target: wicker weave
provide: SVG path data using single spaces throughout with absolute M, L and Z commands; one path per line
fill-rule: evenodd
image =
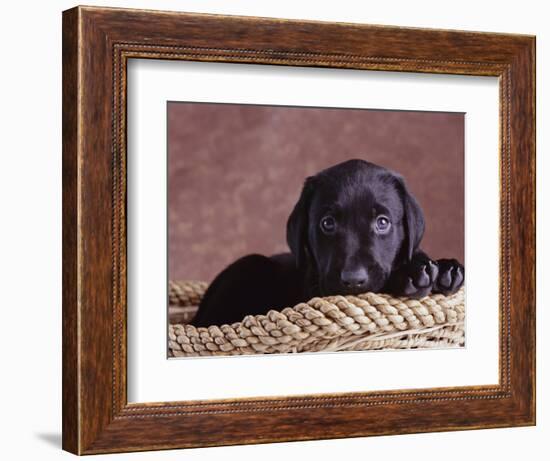
M 322 351 L 328 352 L 339 351 L 457 347 L 464 345 L 464 287 L 456 293 L 447 297 L 437 294 L 420 299 L 394 298 L 388 295 L 367 293 L 356 296 L 333 296 L 318 298 L 278 311 L 271 310 L 265 315 L 247 316 L 240 322 L 229 325 L 202 327 L 197 328 L 183 323 L 169 325 L 168 340 L 169 356 L 177 357 L 307 352 Z M 172 306 L 188 309 L 190 321 L 206 288 L 206 284 L 202 282 L 169 282 L 169 299 Z

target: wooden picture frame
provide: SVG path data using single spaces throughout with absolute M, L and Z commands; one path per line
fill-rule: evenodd
M 78 454 L 85 454 L 301 440 L 531 425 L 535 424 L 535 38 L 531 36 L 345 24 L 88 7 L 79 7 L 63 12 L 63 449 Z M 500 83 L 500 304 L 499 385 L 477 386 L 374 392 L 138 404 L 127 402 L 126 285 L 126 62 L 133 58 L 207 61 L 469 75 L 497 76 Z

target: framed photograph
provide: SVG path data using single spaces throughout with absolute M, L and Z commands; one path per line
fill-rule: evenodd
M 63 449 L 84 454 L 531 425 L 535 424 L 535 42 L 533 36 L 87 7 L 79 7 L 63 12 Z

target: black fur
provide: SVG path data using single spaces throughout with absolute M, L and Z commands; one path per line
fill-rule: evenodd
M 306 179 L 301 195 L 287 222 L 287 242 L 292 252 L 273 256 L 250 255 L 237 260 L 218 275 L 208 289 L 193 322 L 195 326 L 218 325 L 240 321 L 246 314 L 263 314 L 270 310 L 294 305 L 316 296 L 356 294 L 369 291 L 419 298 L 434 292 L 449 294 L 457 291 L 464 281 L 464 268 L 456 259 L 431 260 L 419 247 L 424 231 L 424 216 L 419 204 L 408 191 L 402 177 L 387 169 L 362 160 L 350 160 L 334 166 Z

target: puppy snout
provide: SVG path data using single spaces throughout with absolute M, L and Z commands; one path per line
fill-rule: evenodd
M 358 269 L 350 270 L 343 270 L 341 274 L 341 281 L 342 285 L 346 288 L 357 289 L 366 286 L 368 276 L 366 271 L 363 267 Z

